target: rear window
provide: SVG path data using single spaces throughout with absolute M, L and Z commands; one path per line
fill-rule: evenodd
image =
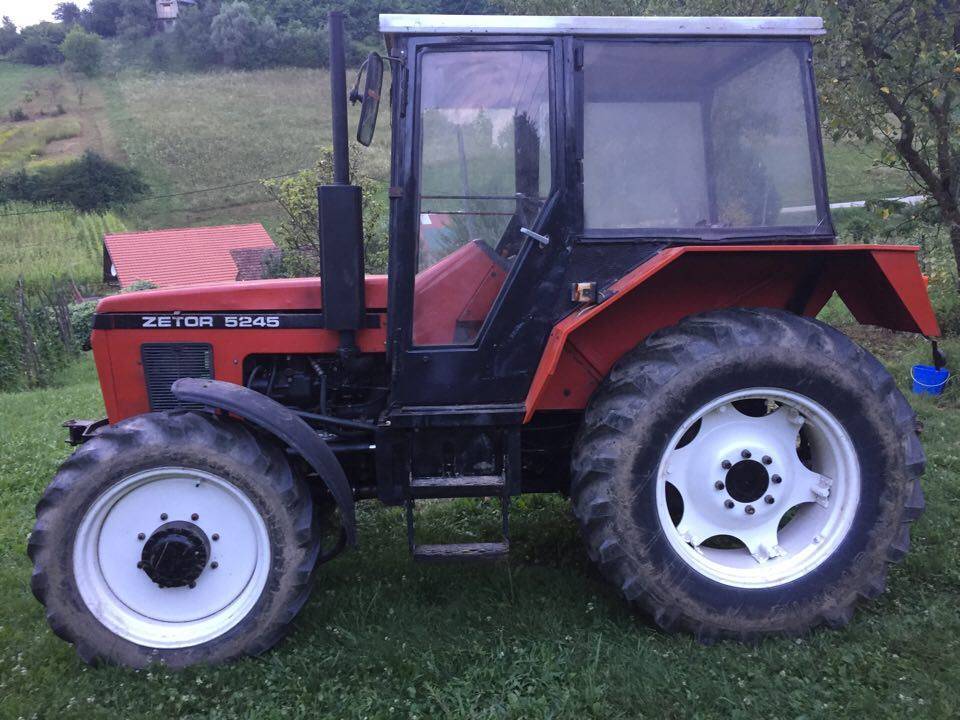
M 822 190 L 815 172 L 814 153 L 820 152 L 816 133 L 811 133 L 812 103 L 807 61 L 809 44 L 796 41 L 704 41 L 586 42 L 584 57 L 584 217 L 587 231 L 634 230 L 647 234 L 730 235 L 742 230 L 754 234 L 770 227 L 781 234 L 788 228 L 797 233 L 811 233 L 823 229 L 817 199 Z

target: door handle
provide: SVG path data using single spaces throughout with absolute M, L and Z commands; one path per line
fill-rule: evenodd
M 549 237 L 524 227 L 520 227 L 520 233 L 535 240 L 543 247 L 547 246 L 550 242 Z

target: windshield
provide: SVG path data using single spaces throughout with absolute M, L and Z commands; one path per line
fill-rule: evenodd
M 420 104 L 420 212 L 413 330 L 415 345 L 473 343 L 495 300 L 525 239 L 519 228 L 532 226 L 551 189 L 551 172 L 549 52 L 543 49 L 518 50 L 490 49 L 484 50 L 427 52 L 421 57 Z
M 820 183 L 813 158 L 820 151 L 816 133 L 810 130 L 814 118 L 807 62 L 809 44 L 795 41 L 725 41 L 677 41 L 586 42 L 584 57 L 584 221 L 588 232 L 635 231 L 639 234 L 678 234 L 708 237 L 744 234 L 806 234 L 831 231 L 816 207 Z

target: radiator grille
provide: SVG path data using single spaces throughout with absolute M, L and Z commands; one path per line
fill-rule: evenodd
M 151 411 L 197 408 L 196 404 L 182 403 L 178 401 L 171 391 L 171 385 L 180 378 L 192 378 L 213 379 L 212 350 L 211 345 L 204 343 L 157 343 L 141 345 L 141 354 L 149 401 Z

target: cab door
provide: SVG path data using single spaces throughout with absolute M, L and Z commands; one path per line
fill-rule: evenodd
M 564 245 L 562 146 L 564 105 L 561 41 L 543 38 L 505 42 L 492 37 L 461 44 L 451 39 L 418 39 L 407 42 L 408 98 L 393 138 L 405 143 L 394 164 L 394 185 L 403 189 L 392 208 L 391 305 L 392 406 L 397 407 L 521 404 L 553 321 L 557 293 L 563 290 L 554 273 Z

